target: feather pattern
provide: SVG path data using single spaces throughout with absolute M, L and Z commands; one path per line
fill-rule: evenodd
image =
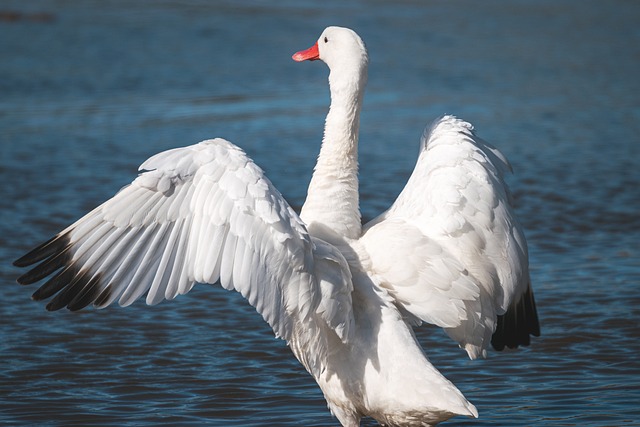
M 465 349 L 471 358 L 485 356 L 499 315 L 503 315 L 529 288 L 527 247 L 522 228 L 516 220 L 504 176 L 511 168 L 505 157 L 497 150 L 476 136 L 470 124 L 451 115 L 437 120 L 422 136 L 420 153 L 416 166 L 404 189 L 390 208 L 377 218 L 366 224 L 362 241 L 372 260 L 372 266 L 382 286 L 387 288 L 401 307 L 420 320 L 440 326 Z
M 345 339 L 351 316 L 348 305 L 342 304 L 339 310 L 328 306 L 333 301 L 342 302 L 351 284 L 346 263 L 335 263 L 326 267 L 347 270 L 333 273 L 319 282 L 313 274 L 315 261 L 312 241 L 300 219 L 260 170 L 239 148 L 220 138 L 157 154 L 142 164 L 140 176 L 112 198 L 79 220 L 64 232 L 17 261 L 17 265 L 39 264 L 19 279 L 20 283 L 33 283 L 56 272 L 52 283 L 48 282 L 33 295 L 37 300 L 57 294 L 48 309 L 70 308 L 77 309 L 92 303 L 101 309 L 116 300 L 125 307 L 145 295 L 148 305 L 189 292 L 195 282 L 221 283 L 223 287 L 239 291 L 263 316 L 279 336 L 290 341 L 294 325 L 312 315 L 332 329 L 339 326 L 338 334 Z M 322 340 L 316 340 L 318 346 L 323 345 Z
M 311 49 L 294 54 L 295 60 L 320 59 L 330 67 L 331 106 L 327 116 L 323 141 L 301 214 L 297 215 L 256 165 L 238 147 L 220 138 L 155 154 L 141 165 L 138 177 L 109 200 L 15 262 L 18 267 L 35 266 L 17 280 L 26 285 L 51 277 L 32 295 L 35 300 L 52 298 L 46 308 L 77 310 L 91 304 L 101 309 L 116 301 L 126 306 L 145 296 L 148 305 L 189 292 L 197 282 L 218 283 L 226 289 L 238 291 L 253 305 L 319 384 L 331 410 L 343 426 L 356 427 L 363 416 L 371 416 L 384 425 L 432 426 L 455 415 L 478 416 L 477 410 L 458 389 L 430 364 L 411 328 L 425 321 L 442 327 L 473 358 L 484 356 L 490 343 L 498 350 L 529 344 L 530 335 L 539 335 L 538 317 L 529 278 L 527 246 L 521 226 L 517 222 L 504 176 L 511 169 L 504 155 L 475 135 L 471 125 L 452 116 L 444 116 L 424 132 L 416 167 L 402 192 L 386 212 L 362 227 L 359 207 L 357 150 L 360 112 L 367 75 L 368 56 L 361 38 L 353 30 L 329 26 Z

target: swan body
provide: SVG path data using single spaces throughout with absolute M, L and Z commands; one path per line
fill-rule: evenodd
M 411 328 L 425 321 L 439 326 L 473 358 L 484 357 L 490 344 L 499 349 L 529 344 L 529 335 L 539 335 L 537 315 L 529 280 L 527 247 L 522 228 L 516 220 L 503 176 L 511 168 L 501 153 L 476 136 L 471 125 L 450 115 L 437 120 L 424 134 L 416 167 L 403 191 L 388 210 L 362 227 L 359 208 L 357 156 L 360 112 L 367 76 L 367 51 L 358 34 L 346 28 L 328 27 L 312 47 L 293 56 L 296 61 L 321 59 L 328 65 L 331 102 L 320 152 L 301 214 L 297 215 L 256 164 L 238 146 L 219 138 L 159 153 L 141 164 L 139 176 L 113 197 L 55 236 L 15 262 L 17 266 L 37 265 L 17 280 L 26 285 L 50 277 L 32 296 L 37 300 L 53 297 L 46 309 L 80 309 L 90 304 L 102 309 L 116 300 L 125 307 L 145 295 L 149 305 L 187 293 L 196 282 L 216 283 L 239 292 L 253 305 L 319 384 L 332 412 L 344 426 L 358 426 L 362 417 L 369 416 L 388 426 L 430 426 L 456 415 L 478 416 L 476 409 L 459 390 L 430 364 Z

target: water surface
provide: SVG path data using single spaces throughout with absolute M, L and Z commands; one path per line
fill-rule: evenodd
M 4 0 L 0 6 L 0 228 L 1 328 L 0 423 L 7 425 L 81 426 L 336 426 L 315 383 L 250 306 L 237 294 L 204 284 L 172 302 L 149 308 L 142 301 L 129 308 L 48 313 L 28 296 L 36 289 L 18 286 L 12 260 L 73 221 L 131 181 L 139 164 L 158 151 L 221 135 L 246 149 L 295 208 L 302 204 L 321 137 L 328 101 L 325 67 L 319 63 L 294 64 L 289 55 L 312 44 L 325 25 L 336 24 L 355 28 L 367 42 L 371 59 L 368 90 L 363 111 L 361 144 L 362 210 L 369 219 L 386 208 L 400 191 L 414 165 L 422 128 L 439 115 L 452 112 L 474 123 L 480 135 L 503 150 L 516 172 L 509 180 L 530 245 L 531 271 L 544 334 L 529 348 L 490 354 L 488 360 L 470 361 L 439 329 L 424 327 L 416 331 L 430 359 L 479 408 L 480 420 L 455 418 L 452 425 L 497 426 L 605 426 L 640 425 L 640 327 L 640 137 L 640 3 L 625 1 L 472 1 L 388 2 L 291 1 L 287 2 L 123 1 Z

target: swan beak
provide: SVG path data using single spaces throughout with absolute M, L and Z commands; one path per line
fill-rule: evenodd
M 297 52 L 292 56 L 293 60 L 299 62 L 307 60 L 311 60 L 311 61 L 320 59 L 319 56 L 318 43 L 316 42 L 313 46 L 305 50 Z

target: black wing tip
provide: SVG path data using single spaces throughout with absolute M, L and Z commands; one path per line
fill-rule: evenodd
M 17 282 L 22 285 L 27 285 L 35 283 L 41 280 L 55 272 L 61 268 L 70 265 L 72 262 L 72 256 L 69 250 L 71 245 L 67 244 L 58 251 L 24 274 L 17 278 Z
M 17 282 L 22 285 L 27 285 L 35 283 L 49 276 L 53 275 L 32 294 L 32 300 L 39 301 L 54 297 L 45 307 L 47 311 L 56 311 L 66 307 L 72 311 L 77 311 L 91 304 L 103 304 L 110 296 L 110 290 L 103 287 L 101 274 L 92 274 L 88 271 L 79 269 L 74 263 L 71 251 L 71 240 L 68 232 L 57 235 L 33 249 L 28 253 L 13 262 L 14 267 L 28 267 L 38 263 L 30 270 L 17 278 Z
M 103 289 L 101 284 L 102 280 L 101 274 L 98 273 L 92 277 L 86 284 L 84 284 L 81 291 L 74 295 L 70 302 L 67 304 L 67 308 L 71 311 L 77 311 L 82 309 L 95 302 L 100 295 Z
M 505 314 L 498 316 L 496 329 L 492 337 L 491 342 L 493 348 L 498 351 L 502 351 L 506 348 L 514 349 L 520 346 L 529 346 L 531 341 L 531 336 L 540 337 L 540 328 L 534 296 L 530 285 L 518 302 L 511 305 Z
M 33 262 L 30 262 L 29 255 L 30 257 L 31 252 L 30 252 L 13 261 L 12 264 L 13 266 L 21 268 L 27 267 L 33 264 Z
M 104 306 L 104 303 L 111 297 L 111 288 L 103 286 L 102 274 L 92 274 L 87 271 L 79 271 L 76 267 L 70 266 L 46 283 L 32 295 L 32 299 L 39 301 L 55 295 L 51 301 L 45 307 L 47 311 L 56 311 L 66 307 L 69 311 L 78 311 L 92 304 L 97 307 Z
M 72 282 L 79 272 L 77 268 L 72 264 L 67 266 L 58 272 L 33 293 L 32 299 L 38 301 L 46 299 L 56 294 Z
M 47 305 L 46 308 L 49 311 L 55 311 L 65 307 L 69 307 L 73 301 L 82 296 L 92 280 L 88 271 L 79 271 L 71 277 L 71 280 L 61 280 L 59 286 L 61 286 L 60 290 Z
M 43 243 L 39 245 L 21 257 L 12 262 L 13 266 L 22 268 L 30 266 L 65 250 L 70 245 L 70 231 L 63 234 L 60 233 Z

